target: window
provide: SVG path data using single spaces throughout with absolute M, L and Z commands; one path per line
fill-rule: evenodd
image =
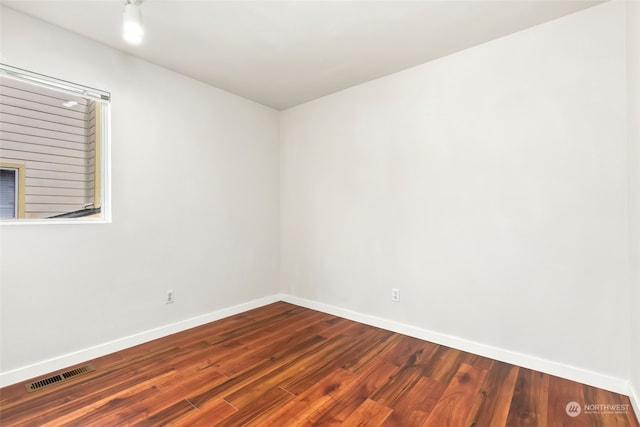
M 18 184 L 17 186 L 18 172 L 16 169 L 10 169 L 0 168 L 0 218 L 5 219 L 16 219 L 18 216 L 17 206 L 18 208 Z
M 24 165 L 0 163 L 0 219 L 3 220 L 24 218 Z
M 70 218 L 85 220 L 109 220 L 108 132 L 110 95 L 105 92 L 0 64 L 0 136 L 1 220 L 37 220 L 52 219 L 68 222 Z

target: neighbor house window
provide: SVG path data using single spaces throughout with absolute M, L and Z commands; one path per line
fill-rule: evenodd
M 110 95 L 106 92 L 0 64 L 0 139 L 1 195 L 1 220 L 32 219 L 37 220 L 48 219 L 66 220 L 70 218 L 91 219 L 108 219 L 108 119 Z
M 0 168 L 0 219 L 14 219 L 18 217 L 17 207 L 18 205 L 18 184 L 17 186 L 18 172 L 16 169 L 8 169 Z

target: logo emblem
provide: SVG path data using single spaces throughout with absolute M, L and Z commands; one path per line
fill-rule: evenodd
M 565 410 L 568 416 L 573 417 L 577 417 L 581 412 L 581 408 L 580 404 L 574 401 L 573 401 L 571 402 L 570 402 L 566 405 Z

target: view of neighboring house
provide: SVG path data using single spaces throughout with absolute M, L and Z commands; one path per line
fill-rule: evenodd
M 2 77 L 0 81 L 0 218 L 4 220 L 23 218 L 32 219 L 47 218 L 79 211 L 93 212 L 98 207 L 100 179 L 96 179 L 96 148 L 101 143 L 96 136 L 96 116 L 99 112 L 99 102 L 8 78 Z

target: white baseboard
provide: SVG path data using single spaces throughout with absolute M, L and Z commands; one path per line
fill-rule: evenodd
M 283 299 L 281 295 L 276 294 L 212 312 L 142 332 L 67 354 L 5 372 L 0 373 L 0 387 L 10 385 L 82 363 L 118 351 L 178 332 L 182 331 L 243 312 L 279 301 Z
M 613 377 L 548 360 L 460 338 L 373 316 L 314 301 L 288 295 L 282 295 L 282 300 L 297 305 L 349 319 L 355 321 L 417 338 L 479 355 L 500 361 L 553 375 L 625 395 L 629 394 L 629 384 L 627 379 Z

